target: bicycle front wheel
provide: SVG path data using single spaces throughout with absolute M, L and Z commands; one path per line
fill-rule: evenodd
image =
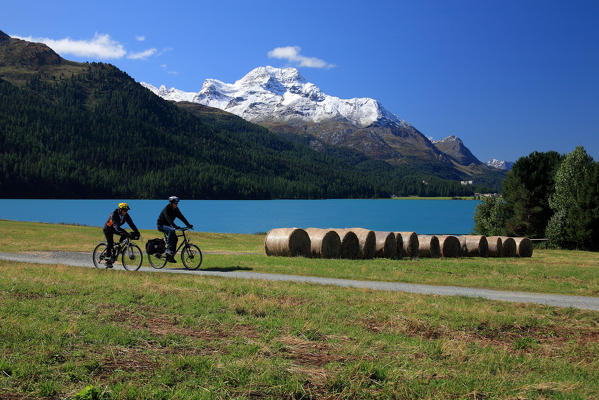
M 184 265 L 187 269 L 193 270 L 197 270 L 200 266 L 202 262 L 202 253 L 199 247 L 193 244 L 187 244 L 182 250 L 181 254 L 181 258 Z
M 123 251 L 122 256 L 122 264 L 125 269 L 129 271 L 137 271 L 141 266 L 143 259 L 143 255 L 141 250 L 136 244 L 131 244 Z
M 106 261 L 107 259 L 106 254 L 107 246 L 105 243 L 101 243 L 97 245 L 93 251 L 93 263 L 96 268 L 106 268 Z
M 150 264 L 153 268 L 157 269 L 161 269 L 165 266 L 167 262 L 166 257 L 166 253 L 148 254 L 146 253 Z

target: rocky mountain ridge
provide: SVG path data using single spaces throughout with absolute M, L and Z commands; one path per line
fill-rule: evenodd
M 431 165 L 433 169 L 450 171 L 446 175 L 453 178 L 483 171 L 486 167 L 454 136 L 434 144 L 412 125 L 386 109 L 377 100 L 370 98 L 359 98 L 343 99 L 326 94 L 315 85 L 309 82 L 294 68 L 277 68 L 267 66 L 255 68 L 235 83 L 226 83 L 213 79 L 206 79 L 199 92 L 187 92 L 174 88 L 168 89 L 164 86 L 156 87 L 144 82 L 139 83 L 162 98 L 173 101 L 186 101 L 218 108 L 264 126 L 275 132 L 308 136 L 312 147 L 317 148 L 323 144 L 346 147 L 361 152 L 369 157 L 387 162 L 393 165 Z

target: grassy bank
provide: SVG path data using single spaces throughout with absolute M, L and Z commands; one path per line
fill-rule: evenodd
M 279 273 L 351 279 L 374 280 L 441 285 L 452 285 L 484 288 L 595 296 L 599 295 L 599 253 L 577 251 L 535 250 L 533 258 L 485 258 L 394 260 L 383 259 L 365 260 L 330 260 L 264 256 L 263 235 L 246 235 L 191 232 L 193 243 L 199 244 L 203 251 L 214 253 L 205 255 L 202 267 L 221 270 L 242 269 L 258 272 Z M 91 227 L 0 221 L 0 249 L 7 252 L 56 250 L 90 252 L 98 241 L 103 240 L 102 231 L 96 227 Z M 142 245 L 147 239 L 159 236 L 157 231 L 142 231 L 143 236 Z
M 395 196 L 391 199 L 398 200 L 475 200 L 475 196 L 444 196 L 432 197 L 410 196 Z
M 445 398 L 597 398 L 599 394 L 599 313 L 532 305 L 522 305 L 456 297 L 440 297 L 295 284 L 162 274 L 135 273 L 54 266 L 42 266 L 0 261 L 0 397 L 13 399 L 40 398 L 101 398 L 105 399 L 316 398 Z

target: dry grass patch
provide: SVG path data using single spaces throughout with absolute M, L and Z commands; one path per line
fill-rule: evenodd
M 140 373 L 143 375 L 147 375 L 153 372 L 159 367 L 160 363 L 159 361 L 148 356 L 147 352 L 136 348 L 122 347 L 109 347 L 109 354 L 105 354 L 100 360 L 101 370 L 97 377 L 102 380 L 103 380 L 112 375 L 115 371 L 119 370 L 127 372 L 133 372 Z
M 124 323 L 134 329 L 148 329 L 152 334 L 163 337 L 169 335 L 177 335 L 199 339 L 208 342 L 227 339 L 234 337 L 241 337 L 251 339 L 258 339 L 261 335 L 254 326 L 239 324 L 229 327 L 213 324 L 199 328 L 182 326 L 180 316 L 174 315 L 155 314 L 150 308 L 141 306 L 139 308 L 144 315 L 134 313 L 122 307 L 114 306 L 114 311 L 110 315 L 109 320 L 113 322 Z M 104 308 L 113 308 L 111 305 L 104 305 Z
M 473 343 L 482 348 L 491 346 L 512 354 L 527 354 L 542 355 L 548 357 L 562 356 L 567 347 L 584 348 L 588 346 L 599 346 L 599 326 L 582 325 L 564 326 L 559 324 L 535 325 L 503 324 L 498 326 L 494 326 L 483 320 L 478 326 L 471 328 L 465 326 L 455 330 L 443 324 L 433 324 L 423 320 L 399 316 L 386 319 L 377 319 L 373 317 L 361 320 L 360 324 L 369 332 L 396 334 L 428 340 L 442 340 L 445 347 L 454 349 L 451 353 L 463 354 L 463 351 L 455 351 L 466 344 Z M 579 353 L 567 356 L 572 361 L 588 361 L 584 353 Z
M 325 387 L 332 377 L 338 375 L 339 367 L 337 363 L 342 364 L 350 360 L 355 360 L 355 357 L 350 357 L 339 354 L 328 342 L 327 338 L 323 338 L 325 341 L 314 341 L 290 335 L 286 335 L 276 339 L 282 345 L 278 354 L 292 363 L 285 369 L 292 374 L 302 376 L 307 380 L 306 390 L 314 394 L 323 393 Z M 334 366 L 330 366 L 331 362 Z

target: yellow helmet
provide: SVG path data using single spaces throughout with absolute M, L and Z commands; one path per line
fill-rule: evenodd
M 124 202 L 120 203 L 119 202 L 118 208 L 120 209 L 129 210 L 130 208 L 128 204 Z

